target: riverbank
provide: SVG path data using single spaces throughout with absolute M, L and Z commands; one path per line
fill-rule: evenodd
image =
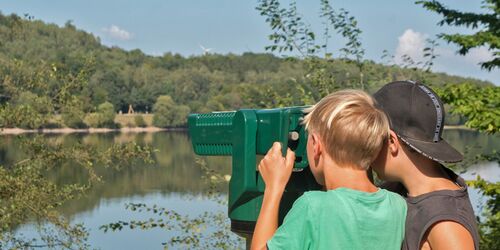
M 169 128 L 147 127 L 126 127 L 122 128 L 113 129 L 107 128 L 91 128 L 81 129 L 67 128 L 45 129 L 31 129 L 9 128 L 0 128 L 0 135 L 8 135 L 27 134 L 31 133 L 52 134 L 59 134 L 82 133 L 107 133 L 111 132 L 132 133 L 142 133 L 147 132 L 147 133 L 163 131 L 186 131 L 188 128 Z

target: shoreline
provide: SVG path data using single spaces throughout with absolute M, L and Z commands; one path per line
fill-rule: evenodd
M 179 128 L 170 128 L 148 127 L 125 127 L 123 128 L 118 128 L 114 129 L 108 128 L 89 128 L 81 129 L 67 128 L 45 129 L 32 129 L 10 128 L 0 128 L 0 135 L 8 135 L 31 134 L 35 133 L 40 134 L 60 134 L 83 133 L 108 133 L 112 132 L 129 133 L 150 133 L 164 131 L 187 131 L 187 128 L 183 127 Z
M 10 128 L 0 128 L 0 135 L 8 135 L 31 134 L 60 134 L 83 133 L 108 133 L 112 132 L 129 133 L 151 133 L 163 131 L 187 131 L 187 127 L 171 128 L 147 127 L 124 127 L 115 129 L 107 128 L 90 128 L 82 129 L 66 128 L 44 129 L 32 129 Z M 467 130 L 474 131 L 474 129 L 469 128 L 464 125 L 446 125 L 443 129 L 454 129 Z

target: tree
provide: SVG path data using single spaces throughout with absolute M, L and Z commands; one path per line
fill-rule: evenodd
M 494 134 L 500 132 L 500 87 L 490 86 L 481 87 L 470 83 L 464 83 L 462 84 L 447 84 L 443 87 L 437 88 L 437 92 L 444 102 L 450 104 L 452 113 L 467 117 L 466 126 L 485 132 Z
M 154 105 L 153 110 L 154 114 L 153 119 L 153 125 L 157 127 L 169 127 L 182 125 L 186 123 L 186 118 L 190 110 L 188 106 L 182 105 L 177 105 L 169 95 L 163 95 L 158 97 L 156 102 Z
M 138 127 L 147 127 L 148 125 L 141 114 L 139 114 L 134 117 L 135 126 L 136 125 Z
M 270 53 L 258 54 L 252 53 L 185 57 L 168 53 L 161 57 L 149 56 L 139 51 L 127 51 L 117 47 L 110 48 L 102 45 L 97 37 L 81 30 L 71 24 L 62 27 L 26 17 L 0 15 L 0 103 L 4 104 L 6 99 L 10 99 L 12 108 L 18 108 L 31 98 L 20 97 L 28 93 L 53 101 L 52 112 L 37 110 L 47 105 L 31 105 L 33 112 L 60 114 L 65 113 L 67 126 L 74 127 L 84 126 L 82 113 L 96 112 L 96 107 L 106 101 L 112 103 L 116 111 L 120 110 L 126 112 L 131 103 L 137 112 L 150 112 L 159 95 L 170 95 L 176 104 L 188 106 L 192 112 L 208 112 L 217 109 L 234 110 L 242 107 L 255 108 L 277 103 L 284 106 L 305 103 L 310 104 L 326 94 L 340 88 L 363 88 L 369 91 L 389 81 L 404 79 L 426 79 L 426 83 L 463 82 L 464 78 L 424 72 L 418 69 L 412 70 L 384 66 L 365 60 L 360 31 L 355 18 L 345 10 L 333 8 L 328 0 L 319 1 L 319 17 L 323 20 L 325 32 L 315 33 L 301 15 L 299 6 L 282 4 L 289 1 L 266 0 L 259 2 L 259 10 L 270 25 L 276 25 L 272 32 L 273 38 L 270 42 L 269 51 L 298 56 L 283 58 Z M 70 97 L 79 99 L 81 104 L 68 107 L 65 99 Z M 342 51 L 332 51 L 329 46 L 335 43 L 344 43 Z M 250 89 L 254 102 L 250 102 L 247 93 L 243 93 L 241 89 Z M 50 121 L 62 120 L 57 117 L 48 117 Z M 38 128 L 39 124 L 33 124 L 28 127 Z M 40 127 L 48 126 L 42 120 Z M 431 45 L 427 54 L 432 54 Z M 303 54 L 297 53 L 299 47 Z
M 441 26 L 445 24 L 453 26 L 463 26 L 477 30 L 474 34 L 469 35 L 463 34 L 448 34 L 442 33 L 438 36 L 450 43 L 460 46 L 458 52 L 462 55 L 466 55 L 471 49 L 483 46 L 487 46 L 488 50 L 492 52 L 493 60 L 482 62 L 480 67 L 490 71 L 500 66 L 500 24 L 499 20 L 500 16 L 500 1 L 496 0 L 483 0 L 483 8 L 490 11 L 487 13 L 481 13 L 463 12 L 448 8 L 438 1 L 434 0 L 430 1 L 417 1 L 416 3 L 433 12 L 435 12 L 443 16 L 443 19 L 437 24 Z
M 109 102 L 104 102 L 98 106 L 98 113 L 101 117 L 100 124 L 101 127 L 108 127 L 110 128 L 115 126 L 114 120 L 116 115 L 113 104 Z
M 87 126 L 84 122 L 85 114 L 83 111 L 83 104 L 82 102 L 79 98 L 75 97 L 72 100 L 62 107 L 61 113 L 62 119 L 65 125 L 71 128 L 84 128 Z

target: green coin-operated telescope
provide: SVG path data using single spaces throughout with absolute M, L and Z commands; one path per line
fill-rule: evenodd
M 264 188 L 264 183 L 257 170 L 257 155 L 265 155 L 275 141 L 281 142 L 284 156 L 288 147 L 292 149 L 296 155 L 294 170 L 285 190 L 280 206 L 280 223 L 294 202 L 304 191 L 320 189 L 309 170 L 306 152 L 307 134 L 302 123 L 304 107 L 290 107 L 288 108 L 267 109 L 259 110 L 249 109 L 227 112 L 216 112 L 204 114 L 191 114 L 188 118 L 189 131 L 195 153 L 199 155 L 221 155 L 232 156 L 232 175 L 229 185 L 229 194 L 228 211 L 231 222 L 231 231 L 246 237 L 252 234 L 260 211 Z

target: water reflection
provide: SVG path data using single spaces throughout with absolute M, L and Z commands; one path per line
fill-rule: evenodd
M 195 161 L 195 156 L 191 147 L 189 136 L 183 132 L 158 132 L 156 133 L 128 133 L 49 135 L 44 136 L 48 143 L 70 146 L 80 142 L 86 145 L 92 145 L 104 150 L 116 143 L 121 143 L 133 141 L 140 145 L 149 145 L 157 150 L 153 155 L 156 164 L 149 165 L 141 163 L 122 166 L 120 170 L 104 168 L 97 166 L 96 170 L 105 182 L 96 184 L 84 198 L 68 202 L 60 211 L 75 221 L 85 223 L 91 231 L 90 242 L 92 246 L 99 247 L 106 249 L 123 247 L 128 249 L 138 241 L 138 247 L 150 246 L 159 249 L 168 236 L 162 231 L 147 232 L 129 231 L 105 234 L 97 229 L 100 225 L 120 220 L 125 220 L 142 216 L 125 210 L 123 204 L 129 202 L 142 202 L 150 204 L 157 204 L 195 215 L 200 210 L 225 211 L 225 207 L 211 203 L 205 199 L 197 200 L 190 200 L 186 198 L 196 197 L 209 187 L 202 179 L 202 171 Z M 500 150 L 500 136 L 485 135 L 474 131 L 462 130 L 446 130 L 443 136 L 446 140 L 469 158 L 478 153 L 490 153 L 494 150 Z M 20 136 L 3 136 L 0 145 L 0 165 L 10 165 L 22 159 L 26 155 L 21 149 Z M 48 175 L 58 184 L 80 182 L 86 182 L 88 173 L 83 169 L 67 163 L 53 169 Z M 474 179 L 477 173 L 491 181 L 500 181 L 500 167 L 496 162 L 473 164 L 463 175 L 466 179 Z M 210 157 L 205 159 L 208 167 L 224 174 L 230 174 L 230 157 Z M 475 191 L 471 189 L 471 194 L 476 212 L 480 211 L 480 198 Z M 227 192 L 226 184 L 221 190 L 221 196 Z M 142 240 L 129 240 L 138 238 Z
M 149 145 L 157 150 L 153 153 L 154 164 L 147 164 L 140 162 L 132 165 L 122 166 L 119 170 L 97 166 L 96 171 L 104 181 L 93 186 L 85 197 L 67 203 L 62 209 L 63 214 L 70 216 L 91 209 L 99 204 L 101 200 L 115 198 L 136 196 L 140 197 L 151 193 L 168 194 L 173 192 L 187 194 L 199 193 L 209 187 L 201 178 L 203 173 L 195 161 L 196 157 L 193 153 L 188 135 L 182 132 L 159 132 L 155 133 L 124 134 L 114 133 L 85 135 L 81 134 L 72 134 L 60 136 L 48 135 L 45 139 L 50 143 L 57 143 L 68 146 L 80 142 L 88 145 L 92 145 L 104 150 L 110 147 L 115 143 L 121 143 L 133 141 L 140 145 Z M 49 175 L 57 184 L 72 183 L 86 183 L 89 175 L 85 169 L 68 164 L 64 164 L 54 169 Z M 6 136 L 0 146 L 0 161 L 4 164 L 9 165 L 22 159 L 25 155 L 20 146 L 20 136 Z M 230 157 L 211 157 L 205 159 L 208 167 L 224 174 L 230 174 Z
M 458 129 L 450 129 L 445 131 L 444 129 L 443 138 L 447 141 L 459 151 L 464 154 L 465 158 L 473 157 L 477 154 L 482 153 L 490 153 L 494 150 L 500 150 L 500 135 L 489 135 L 475 131 Z
M 69 146 L 79 142 L 97 147 L 104 150 L 110 147 L 115 143 L 121 143 L 133 141 L 140 145 L 149 145 L 157 150 L 153 155 L 156 164 L 149 165 L 142 163 L 123 167 L 119 170 L 99 167 L 96 168 L 97 173 L 103 177 L 104 182 L 96 184 L 85 198 L 68 203 L 62 210 L 66 215 L 70 215 L 91 209 L 99 203 L 101 199 L 105 199 L 136 196 L 142 196 L 152 193 L 167 194 L 173 192 L 190 194 L 199 193 L 208 187 L 201 179 L 202 172 L 195 162 L 195 156 L 192 150 L 188 134 L 183 132 L 160 132 L 156 133 L 120 133 L 49 135 L 45 136 L 46 140 L 51 143 Z M 494 136 L 467 130 L 445 130 L 443 137 L 456 148 L 470 158 L 479 153 L 489 153 L 495 149 L 500 149 L 500 136 Z M 0 145 L 0 163 L 9 165 L 22 159 L 25 155 L 21 149 L 19 136 L 3 136 Z M 54 169 L 50 175 L 58 184 L 79 182 L 84 183 L 88 178 L 86 170 L 74 167 L 70 164 L 66 164 Z M 208 167 L 224 174 L 230 174 L 230 157 L 206 157 Z M 500 172 L 496 163 L 485 169 L 489 172 L 479 174 L 498 179 Z M 478 164 L 472 170 L 478 172 Z M 469 174 L 465 177 L 476 178 Z

